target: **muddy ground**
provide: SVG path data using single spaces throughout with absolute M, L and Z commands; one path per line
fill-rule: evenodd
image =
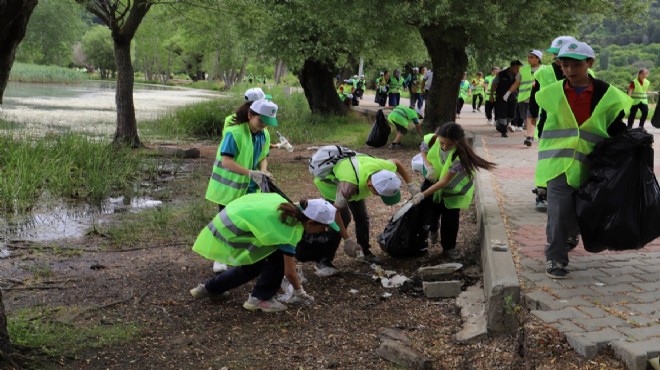
M 625 367 L 608 352 L 590 361 L 576 354 L 561 335 L 529 315 L 520 314 L 524 336 L 491 338 L 472 344 L 458 344 L 454 337 L 463 326 L 454 299 L 426 299 L 418 285 L 386 290 L 373 276 L 373 268 L 339 253 L 335 263 L 342 273 L 329 278 L 318 278 L 309 263 L 302 268 L 308 281 L 304 288 L 317 299 L 313 306 L 291 307 L 286 312 L 273 314 L 247 311 L 241 307 L 251 288 L 251 283 L 232 291 L 229 301 L 194 300 L 187 291 L 212 275 L 211 263 L 191 251 L 192 240 L 168 234 L 166 229 L 162 236 L 144 245 L 108 245 L 106 236 L 93 233 L 80 239 L 39 244 L 16 241 L 9 242 L 11 257 L 0 260 L 4 303 L 9 315 L 22 308 L 35 307 L 54 308 L 48 311 L 49 318 L 72 326 L 136 324 L 140 333 L 128 342 L 91 349 L 72 348 L 64 357 L 46 357 L 36 349 L 21 349 L 23 356 L 16 357 L 26 366 L 36 368 L 95 369 L 324 369 L 397 369 L 401 367 L 380 358 L 375 352 L 379 345 L 379 335 L 387 328 L 399 329 L 410 338 L 412 347 L 430 361 L 433 369 L 617 369 Z M 317 195 L 305 163 L 312 153 L 299 146 L 294 153 L 275 150 L 269 159 L 277 183 L 293 200 Z M 450 262 L 440 257 L 440 245 L 431 246 L 429 255 L 414 259 L 394 260 L 385 255 L 377 245 L 376 238 L 394 211 L 373 197 L 368 202 L 373 250 L 384 258 L 384 267 L 414 278 L 418 267 Z M 195 197 L 202 197 L 206 183 L 192 185 L 210 172 L 216 146 L 202 147 L 202 159 L 186 160 L 188 171 L 166 186 L 172 188 L 170 202 L 185 202 Z M 455 277 L 464 282 L 463 287 L 479 283 L 479 270 L 475 260 L 478 236 L 474 209 L 462 212 L 458 246 L 462 256 L 460 261 L 471 274 L 460 273 Z M 400 158 L 408 167 L 415 150 L 365 149 L 358 150 L 383 158 Z M 44 278 L 34 272 L 46 265 L 51 273 Z M 383 293 L 392 293 L 391 297 L 383 298 Z M 61 253 L 73 249 L 77 253 Z

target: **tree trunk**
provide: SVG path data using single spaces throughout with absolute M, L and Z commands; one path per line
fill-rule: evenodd
M 243 60 L 240 70 L 236 80 L 240 83 L 241 82 L 242 82 L 245 76 L 246 68 L 247 70 L 248 57 L 244 57 Z
M 431 132 L 448 122 L 455 121 L 456 113 L 456 107 L 460 82 L 467 67 L 468 61 L 465 49 L 468 38 L 466 31 L 462 28 L 456 27 L 441 31 L 432 25 L 419 28 L 420 34 L 425 44 L 433 66 L 433 79 L 426 105 L 423 126 L 425 132 Z
M 0 106 L 2 102 L 3 95 L 15 57 L 16 50 L 19 44 L 25 35 L 28 22 L 33 10 L 37 4 L 37 0 L 11 0 L 7 1 L 0 1 Z
M 298 74 L 298 78 L 300 82 L 311 110 L 315 114 L 331 114 L 342 115 L 346 114 L 347 110 L 346 106 L 341 103 L 333 83 L 333 74 L 332 69 L 328 64 L 314 60 L 307 59 L 302 69 Z
M 127 145 L 134 148 L 142 146 L 138 136 L 133 97 L 134 77 L 134 72 L 131 60 L 130 47 L 130 41 L 126 41 L 122 39 L 114 39 L 114 50 L 118 69 L 116 89 L 117 125 L 116 131 L 114 137 L 113 144 L 118 145 Z

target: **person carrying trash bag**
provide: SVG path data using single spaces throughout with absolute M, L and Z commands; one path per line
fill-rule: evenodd
M 395 107 L 387 116 L 387 121 L 395 127 L 397 132 L 395 138 L 388 148 L 393 149 L 402 148 L 401 141 L 407 132 L 411 122 L 413 123 L 416 130 L 422 136 L 422 130 L 419 119 L 423 118 L 421 113 L 412 108 L 401 105 Z
M 294 287 L 292 300 L 297 303 L 306 303 L 313 302 L 314 298 L 305 292 L 298 277 L 295 266 L 295 247 L 302 238 L 303 232 L 311 234 L 323 232 L 328 228 L 340 230 L 335 222 L 336 208 L 324 199 L 301 200 L 299 206 L 292 204 L 279 194 L 273 193 L 259 193 L 246 195 L 231 202 L 202 230 L 193 247 L 194 251 L 206 258 L 234 266 L 190 290 L 190 294 L 196 299 L 209 298 L 223 299 L 229 297 L 229 291 L 257 278 L 256 283 L 243 307 L 249 310 L 260 310 L 264 312 L 276 312 L 286 310 L 287 306 L 276 300 L 275 297 L 284 276 Z
M 468 208 L 472 202 L 474 191 L 473 179 L 475 171 L 481 168 L 488 170 L 494 168 L 495 164 L 480 157 L 474 152 L 466 140 L 463 128 L 458 123 L 450 122 L 440 127 L 435 134 L 426 135 L 420 147 L 421 154 L 424 161 L 425 179 L 420 192 L 412 197 L 413 205 L 418 205 L 425 201 L 424 207 L 426 211 L 424 228 L 428 228 L 429 242 L 433 244 L 438 242 L 438 224 L 440 220 L 440 240 L 443 250 L 442 255 L 451 259 L 456 259 L 460 256 L 456 249 L 456 240 L 459 228 L 460 209 Z
M 385 205 L 393 205 L 398 203 L 401 197 L 400 188 L 401 182 L 397 176 L 397 172 L 404 179 L 411 194 L 419 193 L 419 185 L 412 182 L 410 175 L 401 162 L 396 159 L 385 160 L 361 154 L 339 160 L 332 168 L 328 175 L 314 178 L 314 182 L 323 197 L 333 203 L 340 213 L 344 226 L 348 227 L 351 220 L 351 213 L 355 221 L 355 230 L 357 242 L 362 252 L 353 247 L 357 244 L 347 235 L 344 227 L 340 227 L 340 232 L 344 238 L 344 249 L 348 255 L 362 261 L 370 263 L 381 263 L 380 258 L 372 253 L 369 238 L 370 224 L 365 199 L 372 195 L 379 195 Z
M 547 224 L 546 228 L 547 244 L 545 248 L 546 264 L 546 276 L 557 279 L 566 278 L 568 274 L 569 252 L 577 245 L 579 232 L 576 216 L 575 196 L 576 190 L 588 179 L 590 163 L 587 157 L 593 150 L 596 144 L 612 136 L 623 133 L 628 129 L 622 119 L 631 107 L 632 99 L 618 89 L 589 75 L 589 68 L 593 65 L 595 57 L 594 51 L 588 44 L 577 41 L 568 41 L 562 45 L 557 55 L 566 79 L 551 84 L 538 91 L 535 98 L 539 106 L 546 114 L 546 119 L 540 134 L 535 180 L 537 184 L 547 183 Z
M 276 113 L 279 107 L 274 103 L 265 99 L 260 99 L 253 102 L 246 102 L 237 110 L 235 118 L 225 129 L 222 140 L 218 148 L 205 196 L 206 199 L 218 205 L 219 212 L 230 202 L 248 193 L 257 192 L 263 178 L 272 176 L 268 171 L 268 163 L 267 158 L 270 148 L 270 136 L 265 129 L 267 125 L 277 127 Z M 213 272 L 220 272 L 226 269 L 226 265 L 219 263 L 214 263 Z

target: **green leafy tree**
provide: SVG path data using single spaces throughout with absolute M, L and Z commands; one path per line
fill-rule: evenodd
M 101 78 L 109 78 L 111 73 L 113 75 L 117 68 L 111 36 L 110 30 L 106 27 L 101 25 L 97 25 L 89 30 L 82 38 L 82 48 L 86 65 L 90 65 L 100 70 Z
M 72 0 L 41 0 L 33 13 L 24 39 L 18 49 L 16 59 L 21 62 L 48 65 L 69 66 L 72 60 L 72 51 L 74 43 L 79 40 L 86 27 L 83 10 Z
M 114 51 L 117 68 L 116 101 L 117 115 L 117 125 L 113 142 L 117 144 L 128 145 L 132 147 L 140 147 L 141 145 L 138 134 L 133 97 L 134 73 L 131 56 L 131 42 L 140 24 L 153 4 L 150 0 L 75 0 L 84 6 L 86 10 L 96 16 L 110 29 L 114 47 Z

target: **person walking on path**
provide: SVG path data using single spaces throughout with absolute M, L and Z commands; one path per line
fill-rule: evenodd
M 389 72 L 386 70 L 380 72 L 380 77 L 376 79 L 376 92 L 375 94 L 376 98 L 376 102 L 379 106 L 383 107 L 387 104 L 388 91 L 389 87 L 388 84 L 389 76 Z
M 266 96 L 261 89 L 249 89 L 245 95 L 247 101 L 239 107 L 234 115 L 227 117 L 222 140 L 218 148 L 210 179 L 205 196 L 206 199 L 218 205 L 219 212 L 230 202 L 248 193 L 253 193 L 257 191 L 264 176 L 270 177 L 267 158 L 270 150 L 270 135 L 266 129 L 266 125 L 277 126 L 276 113 L 278 108 L 276 104 L 260 97 Z M 227 269 L 226 264 L 218 262 L 213 265 L 213 272 L 220 272 Z M 261 98 L 254 101 L 248 99 Z
M 413 109 L 416 107 L 421 111 L 423 105 L 423 101 L 422 94 L 424 84 L 423 80 L 425 68 L 421 66 L 421 74 L 420 72 L 420 68 L 414 67 L 409 83 L 410 99 L 410 103 L 409 107 Z
M 473 177 L 475 171 L 481 168 L 489 170 L 493 168 L 494 164 L 476 155 L 466 140 L 464 130 L 459 124 L 451 122 L 440 127 L 435 134 L 426 135 L 420 146 L 421 155 L 424 161 L 425 179 L 420 192 L 414 195 L 412 199 L 415 205 L 426 202 L 425 208 L 429 213 L 425 218 L 429 224 L 424 225 L 425 229 L 429 230 L 429 241 L 434 245 L 438 240 L 438 224 L 440 221 L 440 240 L 443 250 L 443 255 L 453 260 L 457 259 L 459 255 L 456 249 L 456 243 L 459 227 L 460 209 L 468 208 L 472 202 L 474 191 Z
M 468 98 L 471 91 L 471 86 L 467 79 L 467 72 L 464 72 L 462 79 L 459 84 L 459 89 L 457 102 L 456 109 L 456 118 L 460 118 L 460 113 L 465 102 Z
M 322 232 L 329 227 L 335 230 L 339 229 L 335 222 L 336 208 L 324 199 L 300 200 L 300 207 L 290 203 L 280 195 L 275 193 L 260 193 L 247 195 L 229 203 L 199 235 L 193 247 L 194 251 L 206 258 L 235 266 L 190 290 L 190 294 L 195 298 L 227 298 L 230 290 L 240 286 L 258 277 L 257 281 L 243 307 L 249 310 L 260 310 L 264 312 L 276 312 L 286 310 L 287 306 L 276 300 L 275 297 L 284 276 L 294 287 L 293 295 L 294 301 L 301 303 L 311 302 L 315 299 L 305 292 L 300 282 L 295 266 L 295 247 L 301 239 L 304 232 L 312 234 Z
M 507 137 L 507 130 L 512 132 L 513 128 L 510 125 L 516 114 L 517 100 L 517 92 L 514 88 L 514 84 L 520 76 L 518 72 L 522 64 L 519 60 L 513 60 L 508 68 L 498 73 L 493 82 L 491 88 L 491 102 L 495 102 L 495 110 L 496 130 L 501 133 L 501 137 Z
M 400 101 L 400 92 L 403 87 L 404 82 L 404 78 L 400 74 L 400 69 L 394 69 L 392 78 L 391 76 L 388 82 L 389 88 L 388 96 L 389 100 L 388 105 L 395 107 L 399 105 Z
M 643 68 L 638 70 L 637 78 L 631 82 L 628 88 L 628 95 L 632 97 L 633 101 L 633 105 L 629 113 L 627 126 L 630 130 L 633 126 L 638 109 L 641 113 L 639 127 L 642 129 L 647 118 L 649 109 L 647 92 L 651 82 L 646 78 L 649 73 L 648 69 Z
M 493 67 L 491 70 L 491 75 L 484 77 L 485 85 L 485 114 L 487 119 L 487 123 L 493 125 L 493 118 L 494 100 L 495 102 L 494 96 L 494 92 L 491 91 L 492 82 L 497 75 L 500 71 L 499 67 Z M 494 98 L 491 101 L 491 96 Z
M 401 141 L 407 132 L 411 122 L 413 123 L 418 134 L 422 135 L 422 128 L 419 121 L 421 114 L 412 108 L 399 105 L 390 112 L 387 117 L 387 121 L 394 126 L 397 132 L 395 138 L 389 147 L 393 149 L 401 148 Z
M 632 103 L 632 99 L 618 89 L 603 81 L 592 78 L 589 74 L 589 68 L 593 66 L 595 55 L 592 49 L 587 43 L 572 41 L 562 45 L 558 55 L 566 79 L 547 86 L 536 94 L 536 100 L 540 108 L 547 112 L 547 117 L 539 139 L 538 158 L 535 176 L 537 183 L 547 183 L 547 196 L 548 200 L 546 234 L 548 243 L 545 248 L 546 266 L 546 276 L 557 279 L 566 278 L 569 273 L 567 266 L 569 262 L 568 252 L 576 246 L 579 233 L 574 199 L 576 191 L 589 177 L 589 166 L 587 158 L 598 142 L 626 131 L 626 126 L 623 120 Z
M 393 205 L 399 202 L 401 197 L 400 188 L 401 182 L 397 176 L 397 172 L 407 184 L 408 191 L 412 194 L 419 192 L 419 185 L 412 182 L 410 175 L 400 161 L 395 159 L 387 160 L 359 154 L 359 155 L 343 159 L 337 162 L 329 176 L 323 178 L 315 177 L 314 182 L 323 197 L 333 203 L 340 213 L 343 223 L 347 228 L 350 223 L 352 214 L 355 221 L 355 231 L 357 242 L 362 250 L 362 255 L 351 255 L 370 263 L 380 263 L 381 259 L 371 252 L 369 238 L 370 226 L 365 199 L 373 194 L 380 196 L 384 204 Z M 346 250 L 346 240 L 344 245 Z
M 541 61 L 543 53 L 539 50 L 533 50 L 528 53 L 527 59 L 529 63 L 519 69 L 520 79 L 516 81 L 512 89 L 518 89 L 518 114 L 521 119 L 525 121 L 527 136 L 524 141 L 524 145 L 531 146 L 535 135 L 536 121 L 538 117 L 538 108 L 533 113 L 530 109 L 530 101 L 535 80 L 533 75 L 543 67 Z
M 472 80 L 471 84 L 472 96 L 472 103 L 473 113 L 478 111 L 481 112 L 481 107 L 483 103 L 484 98 L 485 82 L 482 72 L 477 72 L 476 78 Z

